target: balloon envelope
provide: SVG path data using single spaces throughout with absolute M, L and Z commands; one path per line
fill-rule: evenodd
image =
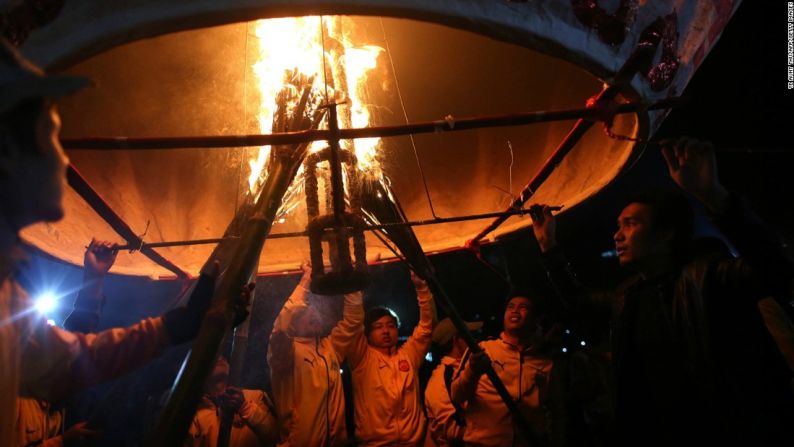
M 376 67 L 369 72 L 365 84 L 371 126 L 399 125 L 414 122 L 536 111 L 581 108 L 604 84 L 593 72 L 604 70 L 590 63 L 571 63 L 581 59 L 582 47 L 542 45 L 543 53 L 533 48 L 533 40 L 520 45 L 439 24 L 397 18 L 352 16 L 343 20 L 355 44 L 380 46 Z M 261 101 L 252 67 L 258 56 L 252 21 L 164 34 L 116 46 L 69 65 L 65 72 L 91 76 L 96 85 L 60 102 L 64 138 L 95 136 L 122 136 L 141 137 L 230 135 L 260 133 L 257 109 Z M 143 233 L 146 242 L 219 238 L 248 193 L 249 160 L 255 159 L 259 148 L 184 149 L 95 151 L 74 149 L 68 152 L 74 165 L 101 196 L 136 232 Z M 433 219 L 430 203 L 439 218 L 503 211 L 570 130 L 572 121 L 384 138 L 378 150 L 378 160 L 409 220 Z M 608 137 L 598 124 L 587 133 L 529 202 L 573 207 L 609 184 L 639 153 L 635 142 Z M 25 240 L 59 259 L 80 265 L 85 244 L 93 237 L 123 243 L 119 236 L 71 189 L 65 197 L 66 217 L 58 223 L 37 225 L 24 231 Z M 487 219 L 416 227 L 416 234 L 426 251 L 459 248 L 488 223 Z M 267 240 L 258 271 L 271 272 L 294 268 L 309 255 L 305 237 Z M 194 275 L 212 252 L 212 244 L 157 249 L 163 256 Z M 172 274 L 139 253 L 121 253 L 113 269 L 117 273 L 158 277 Z M 611 131 L 622 136 L 646 138 L 658 120 L 649 125 L 648 114 L 627 114 L 617 116 Z M 298 201 L 296 207 L 273 227 L 272 234 L 305 230 L 305 206 Z M 380 241 L 367 235 L 369 259 L 393 257 Z M 511 217 L 495 234 L 519 230 L 531 224 L 529 217 Z M 639 100 L 648 95 L 630 88 L 618 101 Z

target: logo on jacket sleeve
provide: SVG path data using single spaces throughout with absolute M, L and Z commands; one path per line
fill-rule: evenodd
M 410 365 L 408 361 L 403 359 L 399 361 L 398 366 L 400 371 L 405 372 L 406 372 L 410 370 Z

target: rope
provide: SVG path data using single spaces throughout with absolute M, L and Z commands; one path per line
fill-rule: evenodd
M 395 84 L 404 118 L 406 124 L 410 124 L 398 80 L 396 71 L 382 18 L 379 18 L 385 45 L 393 75 L 395 80 Z M 431 213 L 434 218 L 439 218 L 436 214 L 430 194 L 423 168 L 417 150 L 413 134 L 409 134 L 409 137 L 417 165 L 419 170 L 423 185 L 430 209 Z
M 325 37 L 324 16 L 320 16 L 321 45 L 322 49 L 323 75 L 326 105 L 330 105 L 328 93 L 328 82 L 327 75 L 326 56 Z

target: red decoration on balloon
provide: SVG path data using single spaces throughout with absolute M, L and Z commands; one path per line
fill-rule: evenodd
M 621 0 L 620 4 L 615 12 L 611 14 L 598 5 L 598 0 L 571 0 L 574 13 L 581 23 L 590 28 L 594 29 L 602 41 L 611 45 L 619 45 L 624 41 L 628 32 L 633 25 L 638 7 L 638 0 Z

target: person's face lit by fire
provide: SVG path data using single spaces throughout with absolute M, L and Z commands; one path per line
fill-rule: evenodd
M 368 343 L 372 346 L 378 348 L 392 348 L 396 347 L 398 340 L 398 326 L 396 321 L 391 315 L 384 315 L 384 316 L 374 321 L 371 325 L 367 335 Z
M 69 160 L 64 153 L 59 141 L 60 118 L 54 106 L 48 102 L 43 102 L 33 124 L 33 139 L 27 144 L 23 141 L 15 141 L 7 143 L 12 147 L 5 147 L 2 156 L 2 163 L 5 168 L 2 174 L 3 191 L 9 193 L 3 197 L 3 213 L 12 219 L 10 223 L 16 231 L 34 223 L 44 221 L 51 222 L 59 220 L 63 217 L 64 211 L 62 202 L 66 184 L 65 175 Z M 20 147 L 34 143 L 36 147 Z
M 630 204 L 623 209 L 617 220 L 618 229 L 613 236 L 620 265 L 627 267 L 642 267 L 642 264 L 659 257 L 668 256 L 671 252 L 671 244 L 672 232 L 668 230 L 656 229 L 653 223 L 653 211 L 649 205 L 634 202 Z
M 534 331 L 537 325 L 533 313 L 533 305 L 531 300 L 526 297 L 518 296 L 510 299 L 505 310 L 503 323 L 505 332 L 519 334 L 521 334 Z

